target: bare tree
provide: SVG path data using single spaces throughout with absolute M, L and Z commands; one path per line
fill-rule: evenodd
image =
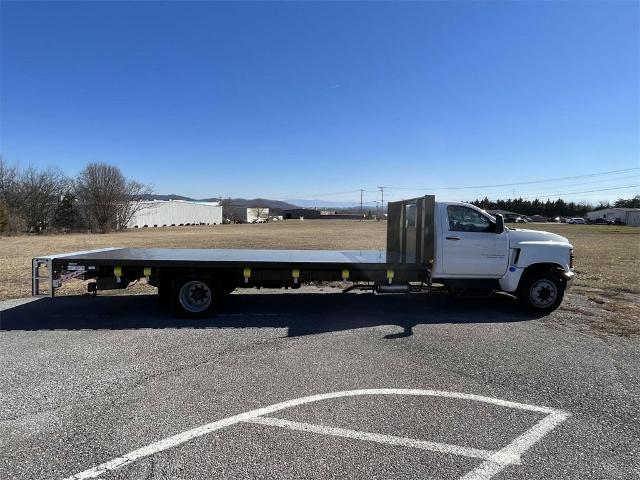
M 10 165 L 0 156 L 0 234 L 15 229 L 17 221 L 17 214 L 13 207 L 18 203 L 16 191 L 17 183 L 17 171 L 16 167 Z
M 242 220 L 238 213 L 238 208 L 235 204 L 234 206 L 231 198 L 226 199 L 221 199 L 220 204 L 222 206 L 223 218 L 227 220 L 232 223 L 237 223 Z
M 248 212 L 253 219 L 254 217 L 254 222 L 258 222 L 266 221 L 268 216 L 268 208 L 264 207 L 253 207 L 248 210 Z
M 18 179 L 18 169 L 14 166 L 9 164 L 0 156 L 0 201 L 4 203 L 5 206 L 8 210 L 19 204 L 18 191 L 17 193 Z
M 9 229 L 9 215 L 8 210 L 5 204 L 1 199 L 0 202 L 0 234 L 4 233 L 5 232 Z
M 91 163 L 78 176 L 75 190 L 81 210 L 86 221 L 92 229 L 104 233 L 116 229 L 123 229 L 141 207 L 142 201 L 152 193 L 151 187 L 135 181 L 127 179 L 118 167 L 101 163 Z
M 19 212 L 28 230 L 39 232 L 43 230 L 48 226 L 57 205 L 63 195 L 69 188 L 69 181 L 59 169 L 51 168 L 43 171 L 31 166 L 17 175 L 16 188 L 12 195 L 17 195 L 17 199 L 13 199 L 9 203 L 12 208 Z

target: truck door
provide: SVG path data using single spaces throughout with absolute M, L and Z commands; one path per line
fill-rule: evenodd
M 495 234 L 495 225 L 490 218 L 478 210 L 462 205 L 448 205 L 441 210 L 441 219 L 443 266 L 443 274 L 448 275 L 458 275 L 468 277 L 480 276 L 489 277 L 499 277 L 505 274 L 508 266 L 508 256 L 509 250 L 508 235 L 505 231 L 500 234 Z

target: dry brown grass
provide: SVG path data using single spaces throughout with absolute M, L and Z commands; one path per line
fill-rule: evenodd
M 575 267 L 578 274 L 576 286 L 610 292 L 614 292 L 640 294 L 640 228 L 634 227 L 616 226 L 580 225 L 556 224 L 529 224 L 526 228 L 550 231 L 567 237 L 574 246 L 575 258 Z
M 366 222 L 335 220 L 308 220 L 302 223 L 291 221 L 258 225 L 223 225 L 207 227 L 179 227 L 142 229 L 110 234 L 35 235 L 0 238 L 0 299 L 30 296 L 30 261 L 33 256 L 107 247 L 256 248 L 281 249 L 384 249 L 386 241 L 386 224 L 382 222 Z M 549 224 L 528 224 L 527 228 L 546 230 L 568 237 L 575 248 L 577 278 L 575 292 L 588 299 L 587 309 L 591 305 L 637 324 L 636 320 L 640 315 L 640 228 L 612 226 Z M 79 293 L 85 286 L 76 284 L 65 288 L 67 292 Z
M 563 303 L 562 310 L 573 311 L 590 317 L 588 324 L 591 331 L 624 335 L 640 335 L 640 227 L 551 224 L 534 225 L 531 228 L 551 231 L 567 237 L 574 246 L 575 258 L 576 281 L 568 302 Z

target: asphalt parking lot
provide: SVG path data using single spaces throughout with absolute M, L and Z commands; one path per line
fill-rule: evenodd
M 293 294 L 266 291 L 232 295 L 223 314 L 204 320 L 184 320 L 160 309 L 154 296 L 104 297 L 64 297 L 24 303 L 17 301 L 0 302 L 0 479 L 89 478 L 122 479 L 296 478 L 571 479 L 628 479 L 640 476 L 640 351 L 638 339 L 588 335 L 571 327 L 571 312 L 559 311 L 547 318 L 532 318 L 506 298 L 478 299 L 416 295 L 378 296 L 306 289 Z

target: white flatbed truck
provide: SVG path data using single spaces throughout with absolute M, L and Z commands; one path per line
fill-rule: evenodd
M 263 250 L 225 249 L 110 248 L 36 257 L 32 264 L 32 295 L 53 297 L 64 280 L 75 277 L 93 281 L 88 284 L 89 291 L 126 288 L 131 282 L 144 278 L 157 288 L 161 304 L 175 306 L 180 313 L 189 316 L 204 316 L 216 310 L 225 296 L 237 288 L 296 288 L 308 282 L 352 282 L 346 290 L 361 289 L 382 293 L 400 293 L 440 291 L 486 293 L 505 292 L 515 296 L 528 308 L 541 314 L 551 312 L 559 306 L 574 277 L 573 264 L 573 247 L 566 238 L 549 232 L 505 228 L 501 215 L 494 217 L 472 205 L 454 202 L 436 202 L 434 195 L 388 203 L 387 251 Z

